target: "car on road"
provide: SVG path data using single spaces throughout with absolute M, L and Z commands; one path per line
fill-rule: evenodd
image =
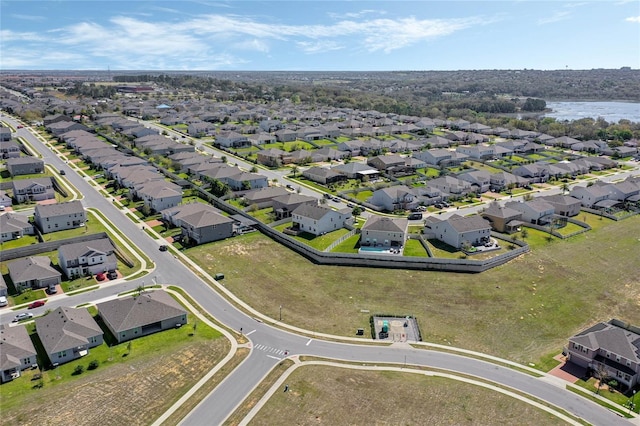
M 32 309 L 40 307 L 45 305 L 45 301 L 39 300 L 37 300 L 28 305 L 28 309 Z
M 6 297 L 7 296 L 0 296 L 0 307 L 6 306 L 8 305 L 8 301 Z
M 23 125 L 19 125 L 18 124 L 17 129 L 20 129 L 24 127 Z
M 66 175 L 66 174 L 65 170 L 59 170 L 59 174 L 62 175 Z
M 433 206 L 437 209 L 442 209 L 443 207 L 444 206 L 440 204 L 436 204 Z
M 166 245 L 160 245 L 159 250 L 165 252 L 163 251 L 167 251 L 168 250 L 168 246 Z
M 411 213 L 408 217 L 409 220 L 420 220 L 423 218 L 423 214 L 420 212 L 414 212 L 416 213 Z
M 337 202 L 341 202 L 342 200 L 338 197 L 332 197 L 332 201 Z
M 289 184 L 288 185 L 287 183 L 286 188 L 290 190 L 294 190 L 293 186 Z
M 18 322 L 22 320 L 29 319 L 33 318 L 33 314 L 29 313 L 21 313 L 16 315 L 12 322 Z
M 350 208 L 355 208 L 355 205 L 352 203 L 347 203 L 347 207 Z

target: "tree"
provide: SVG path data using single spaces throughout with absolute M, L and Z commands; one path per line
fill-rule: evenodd
M 569 193 L 570 189 L 569 184 L 565 182 L 561 186 L 562 194 L 565 195 L 568 191 Z
M 258 172 L 258 168 L 255 166 L 253 166 L 250 170 L 251 173 L 256 173 Z
M 352 215 L 355 217 L 359 216 L 363 211 L 362 207 L 358 206 L 357 206 L 352 209 Z
M 607 377 L 608 377 L 608 373 L 606 368 L 604 364 L 598 364 L 594 371 L 594 376 L 598 381 L 596 387 L 596 394 L 599 394 L 600 389 L 605 382 Z
M 295 178 L 299 170 L 298 166 L 296 165 L 295 164 L 292 168 L 292 173 L 294 178 Z
M 523 240 L 527 238 L 528 236 L 528 230 L 526 228 L 522 228 L 521 232 L 521 236 L 523 239 Z

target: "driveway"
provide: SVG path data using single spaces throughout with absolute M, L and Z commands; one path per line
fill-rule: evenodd
M 585 368 L 581 367 L 569 362 L 568 364 L 566 361 L 566 357 L 560 354 L 553 358 L 555 359 L 561 362 L 561 363 L 549 372 L 549 374 L 562 379 L 568 382 L 573 383 L 586 376 L 587 372 Z

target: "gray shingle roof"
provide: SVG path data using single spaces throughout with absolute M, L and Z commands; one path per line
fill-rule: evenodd
M 93 252 L 108 254 L 110 254 L 115 250 L 111 242 L 108 238 L 103 238 L 87 242 L 74 243 L 61 245 L 58 250 L 63 254 L 64 258 L 68 260 L 75 259 Z
M 310 218 L 310 219 L 319 220 L 327 214 L 334 210 L 330 208 L 309 204 L 301 204 L 294 210 L 293 210 L 292 214 Z
M 361 230 L 387 231 L 385 232 L 405 232 L 408 226 L 408 220 L 405 218 L 393 218 L 381 216 L 371 216 L 367 221 Z
M 571 338 L 570 341 L 577 343 L 594 350 L 601 349 L 608 351 L 632 361 L 636 363 L 640 363 L 640 335 L 631 331 L 617 326 L 610 323 L 599 323 L 579 333 Z
M 50 204 L 40 204 L 36 205 L 35 210 L 36 215 L 42 218 L 53 217 L 70 214 L 79 213 L 84 214 L 84 208 L 80 200 L 70 201 L 70 202 Z
M 51 265 L 51 260 L 46 256 L 34 256 L 15 260 L 8 264 L 9 273 L 11 278 L 14 283 L 19 283 L 32 280 L 43 279 L 54 277 L 61 277 L 61 273 L 54 269 Z
M 90 337 L 98 336 L 103 334 L 101 329 L 93 318 L 85 308 L 60 307 L 46 315 L 35 320 L 36 326 L 36 330 L 45 349 L 49 354 L 58 352 L 87 344 Z
M 24 325 L 19 325 L 12 327 L 5 325 L 0 325 L 0 370 L 8 370 L 13 368 L 17 368 L 21 366 L 21 360 L 36 355 L 36 351 L 34 346 Z
M 186 315 L 186 311 L 169 294 L 162 290 L 160 290 L 129 297 L 121 299 L 116 299 L 101 303 L 97 305 L 100 316 L 117 332 L 123 331 L 183 315 Z

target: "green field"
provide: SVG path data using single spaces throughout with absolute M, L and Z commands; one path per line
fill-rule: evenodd
M 619 222 L 602 221 L 599 228 L 566 240 L 542 241 L 532 247 L 532 251 L 504 265 L 480 274 L 461 274 L 427 271 L 394 270 L 316 265 L 260 234 L 256 233 L 188 250 L 188 254 L 208 272 L 226 272 L 225 286 L 260 312 L 276 318 L 279 304 L 286 306 L 285 322 L 310 330 L 350 336 L 356 327 L 368 328 L 369 318 L 360 309 L 384 312 L 411 312 L 419 319 L 423 337 L 427 341 L 449 344 L 492 354 L 525 363 L 537 361 L 550 353 L 559 353 L 569 336 L 594 322 L 617 317 L 633 324 L 640 323 L 640 287 L 637 274 L 637 237 L 640 233 L 640 217 L 636 216 Z M 353 249 L 355 242 L 350 239 L 341 246 Z M 535 239 L 533 230 L 529 230 L 528 243 Z

